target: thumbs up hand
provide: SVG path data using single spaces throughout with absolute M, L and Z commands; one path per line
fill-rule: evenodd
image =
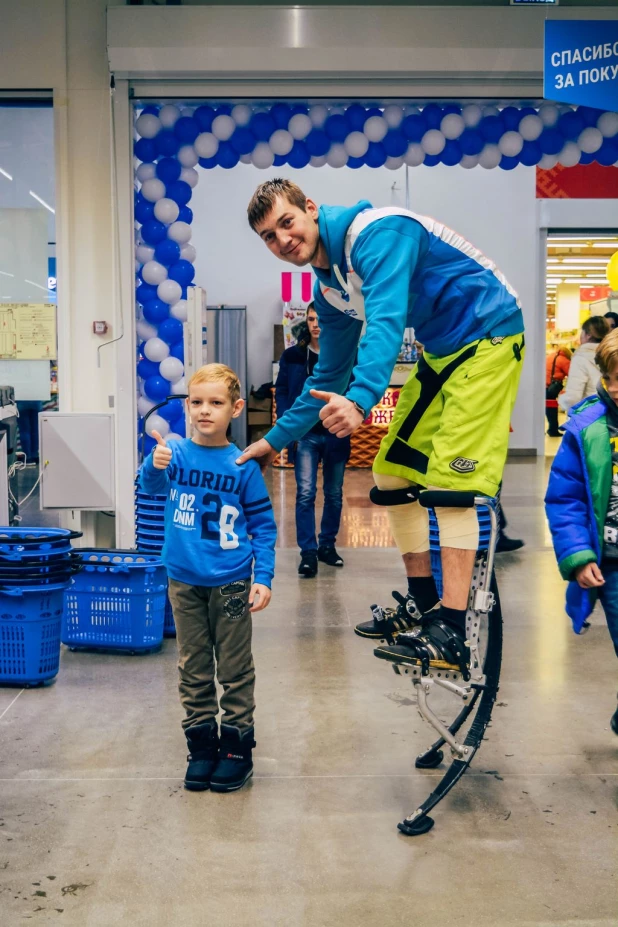
M 341 395 L 332 392 L 310 389 L 310 395 L 326 404 L 320 410 L 319 416 L 325 428 L 337 437 L 342 438 L 351 434 L 363 423 L 363 415 L 358 411 L 353 402 Z
M 156 440 L 157 444 L 154 450 L 153 457 L 154 468 L 163 470 L 166 469 L 171 461 L 172 456 L 172 452 L 171 448 L 167 447 L 165 440 L 156 430 L 152 430 L 152 437 Z

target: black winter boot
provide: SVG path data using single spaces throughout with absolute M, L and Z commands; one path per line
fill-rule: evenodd
M 190 752 L 188 756 L 188 765 L 183 786 L 189 790 L 207 790 L 210 785 L 211 777 L 216 765 L 219 742 L 217 732 L 217 722 L 214 720 L 190 727 L 185 730 L 185 734 Z
M 253 774 L 252 750 L 255 745 L 253 727 L 242 732 L 238 729 L 222 723 L 219 750 L 219 759 L 210 781 L 211 790 L 218 792 L 227 792 L 240 789 Z

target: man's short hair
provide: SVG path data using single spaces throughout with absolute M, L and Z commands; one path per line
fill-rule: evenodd
M 582 331 L 589 336 L 590 341 L 598 343 L 603 340 L 610 330 L 610 327 L 607 319 L 602 316 L 591 316 L 582 324 Z
M 191 387 L 203 383 L 211 382 L 222 383 L 227 387 L 230 399 L 233 405 L 240 397 L 240 382 L 238 377 L 234 371 L 229 367 L 223 364 L 217 363 L 211 363 L 200 367 L 190 378 L 188 384 L 188 392 L 190 393 Z
M 605 336 L 596 351 L 595 356 L 595 361 L 603 376 L 607 375 L 611 372 L 612 368 L 618 364 L 618 329 L 613 329 L 610 333 Z
M 300 187 L 292 181 L 282 178 L 275 178 L 259 185 L 254 193 L 247 210 L 250 227 L 255 231 L 257 225 L 261 223 L 273 209 L 277 198 L 281 197 L 304 212 L 306 208 L 306 197 Z

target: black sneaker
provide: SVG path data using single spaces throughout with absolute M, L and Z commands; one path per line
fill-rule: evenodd
M 188 765 L 183 786 L 189 790 L 207 790 L 210 786 L 210 781 L 217 761 L 219 743 L 217 733 L 217 726 L 216 719 L 199 725 L 195 725 L 186 729 L 185 734 L 190 752 L 188 756 Z
M 316 551 L 309 551 L 301 554 L 301 561 L 298 568 L 298 574 L 307 578 L 315 577 L 318 571 L 318 555 Z
M 319 546 L 317 554 L 318 560 L 330 566 L 337 567 L 344 567 L 344 562 L 340 555 L 337 552 L 335 547 Z
M 502 534 L 496 544 L 496 553 L 507 552 L 512 552 L 521 549 L 524 545 L 524 541 L 520 539 L 512 539 L 503 534 Z
M 461 671 L 465 679 L 469 678 L 469 668 L 470 654 L 463 631 L 450 625 L 429 613 L 423 616 L 422 624 L 411 632 L 400 634 L 396 645 L 379 647 L 374 650 L 375 656 L 393 663 L 403 663 L 422 666 L 423 673 L 428 673 L 430 665 Z
M 414 599 L 409 593 L 404 597 L 397 591 L 392 591 L 393 597 L 398 604 L 396 608 L 383 607 L 373 604 L 371 608 L 373 620 L 355 625 L 354 631 L 358 636 L 376 640 L 387 640 L 391 641 L 401 632 L 411 630 L 419 624 L 421 617 L 421 613 L 417 607 Z
M 222 723 L 219 750 L 219 759 L 210 781 L 211 790 L 217 792 L 227 792 L 240 789 L 252 775 L 253 771 L 252 756 L 252 750 L 256 745 L 253 738 L 254 729 L 250 728 L 241 733 L 239 729 Z

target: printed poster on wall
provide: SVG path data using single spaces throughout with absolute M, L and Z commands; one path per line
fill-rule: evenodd
M 49 303 L 38 304 L 30 303 L 0 303 L 0 358 L 18 360 L 48 360 L 57 359 L 56 305 Z

